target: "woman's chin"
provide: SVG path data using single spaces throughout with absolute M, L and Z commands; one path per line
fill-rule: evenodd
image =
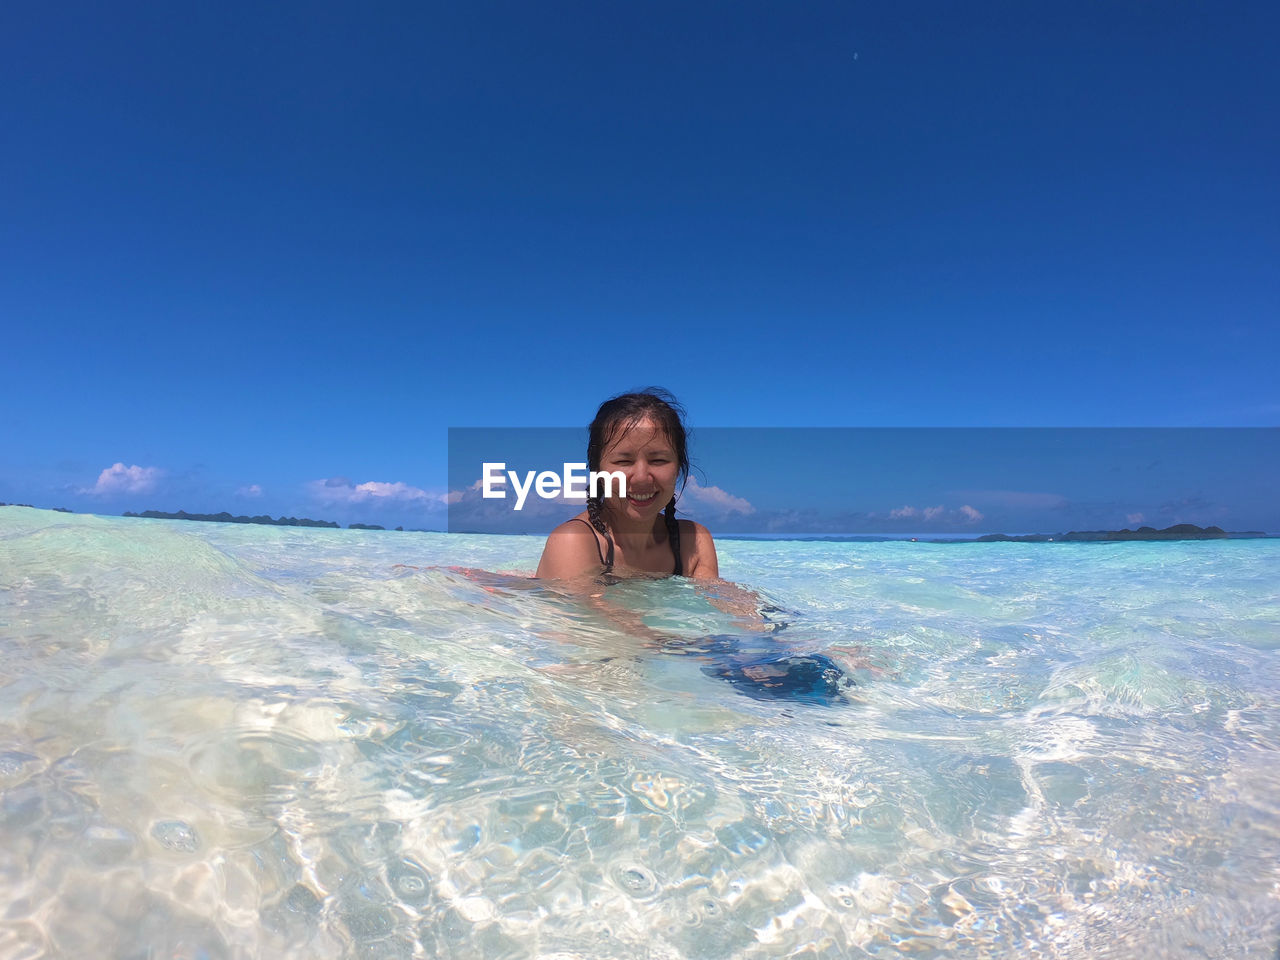
M 619 512 L 628 519 L 641 520 L 655 517 L 661 511 L 659 498 L 656 496 L 647 501 L 636 502 L 629 498 L 622 500 L 619 506 Z

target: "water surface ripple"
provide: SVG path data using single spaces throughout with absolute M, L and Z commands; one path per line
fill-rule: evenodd
M 781 607 L 772 631 L 751 631 L 685 581 L 617 585 L 606 597 L 671 642 L 655 645 L 622 621 L 525 579 L 541 548 L 538 540 L 146 521 L 0 509 L 0 957 L 656 957 L 1275 958 L 1280 902 L 1280 542 L 1082 544 L 721 543 L 721 570 Z M 740 640 L 835 660 L 858 682 L 829 704 L 749 697 L 715 670 Z

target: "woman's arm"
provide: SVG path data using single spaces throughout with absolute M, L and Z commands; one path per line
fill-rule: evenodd
M 761 610 L 767 605 L 756 591 L 745 588 L 727 580 L 719 579 L 699 585 L 699 593 L 706 597 L 709 604 L 717 609 L 734 617 L 736 625 L 748 630 L 762 632 L 777 629 L 777 624 L 765 617 Z
M 713 539 L 706 527 L 694 521 L 682 520 L 681 543 L 686 542 L 685 537 L 691 532 L 692 549 L 690 559 L 684 564 L 689 578 L 702 580 L 719 578 L 718 559 Z
M 686 520 L 682 522 L 682 544 L 684 535 L 691 534 L 693 549 L 691 558 L 686 567 L 689 578 L 701 581 L 712 581 L 700 585 L 700 591 L 712 606 L 735 617 L 739 625 L 750 630 L 761 631 L 773 629 L 775 625 L 762 616 L 761 609 L 763 602 L 757 593 L 719 578 L 718 557 L 712 536 L 705 526 L 694 521 Z

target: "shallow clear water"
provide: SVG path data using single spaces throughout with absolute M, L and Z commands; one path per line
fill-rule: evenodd
M 781 632 L 753 633 L 686 582 L 626 583 L 606 591 L 614 615 L 516 578 L 470 575 L 454 567 L 528 573 L 540 552 L 540 540 L 127 520 L 0 509 L 0 957 L 1175 957 L 1274 958 L 1280 898 L 1280 542 L 974 544 L 721 542 L 721 571 L 785 610 Z M 756 698 L 709 672 L 706 634 L 830 655 L 858 682 L 830 705 Z M 625 611 L 677 642 L 665 649 L 645 639 Z

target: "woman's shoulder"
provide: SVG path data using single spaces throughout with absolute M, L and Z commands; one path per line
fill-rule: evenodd
M 557 552 L 568 550 L 575 554 L 587 552 L 594 556 L 598 553 L 599 534 L 584 511 L 581 515 L 571 518 L 555 527 L 548 536 L 547 547 Z
M 601 553 L 595 529 L 590 525 L 585 513 L 559 524 L 549 535 L 535 576 L 540 579 L 570 579 L 598 569 Z
M 706 527 L 696 521 L 681 518 L 680 522 L 681 552 L 689 559 L 683 560 L 686 576 L 703 579 L 718 577 L 718 560 L 712 535 Z
M 678 521 L 682 540 L 688 537 L 691 543 L 700 538 L 711 539 L 711 535 L 708 529 L 702 524 L 691 519 L 681 518 Z
M 582 513 L 563 522 L 552 530 L 550 536 L 555 536 L 565 534 L 583 534 L 590 530 L 595 531 L 591 524 L 587 512 L 583 511 Z

